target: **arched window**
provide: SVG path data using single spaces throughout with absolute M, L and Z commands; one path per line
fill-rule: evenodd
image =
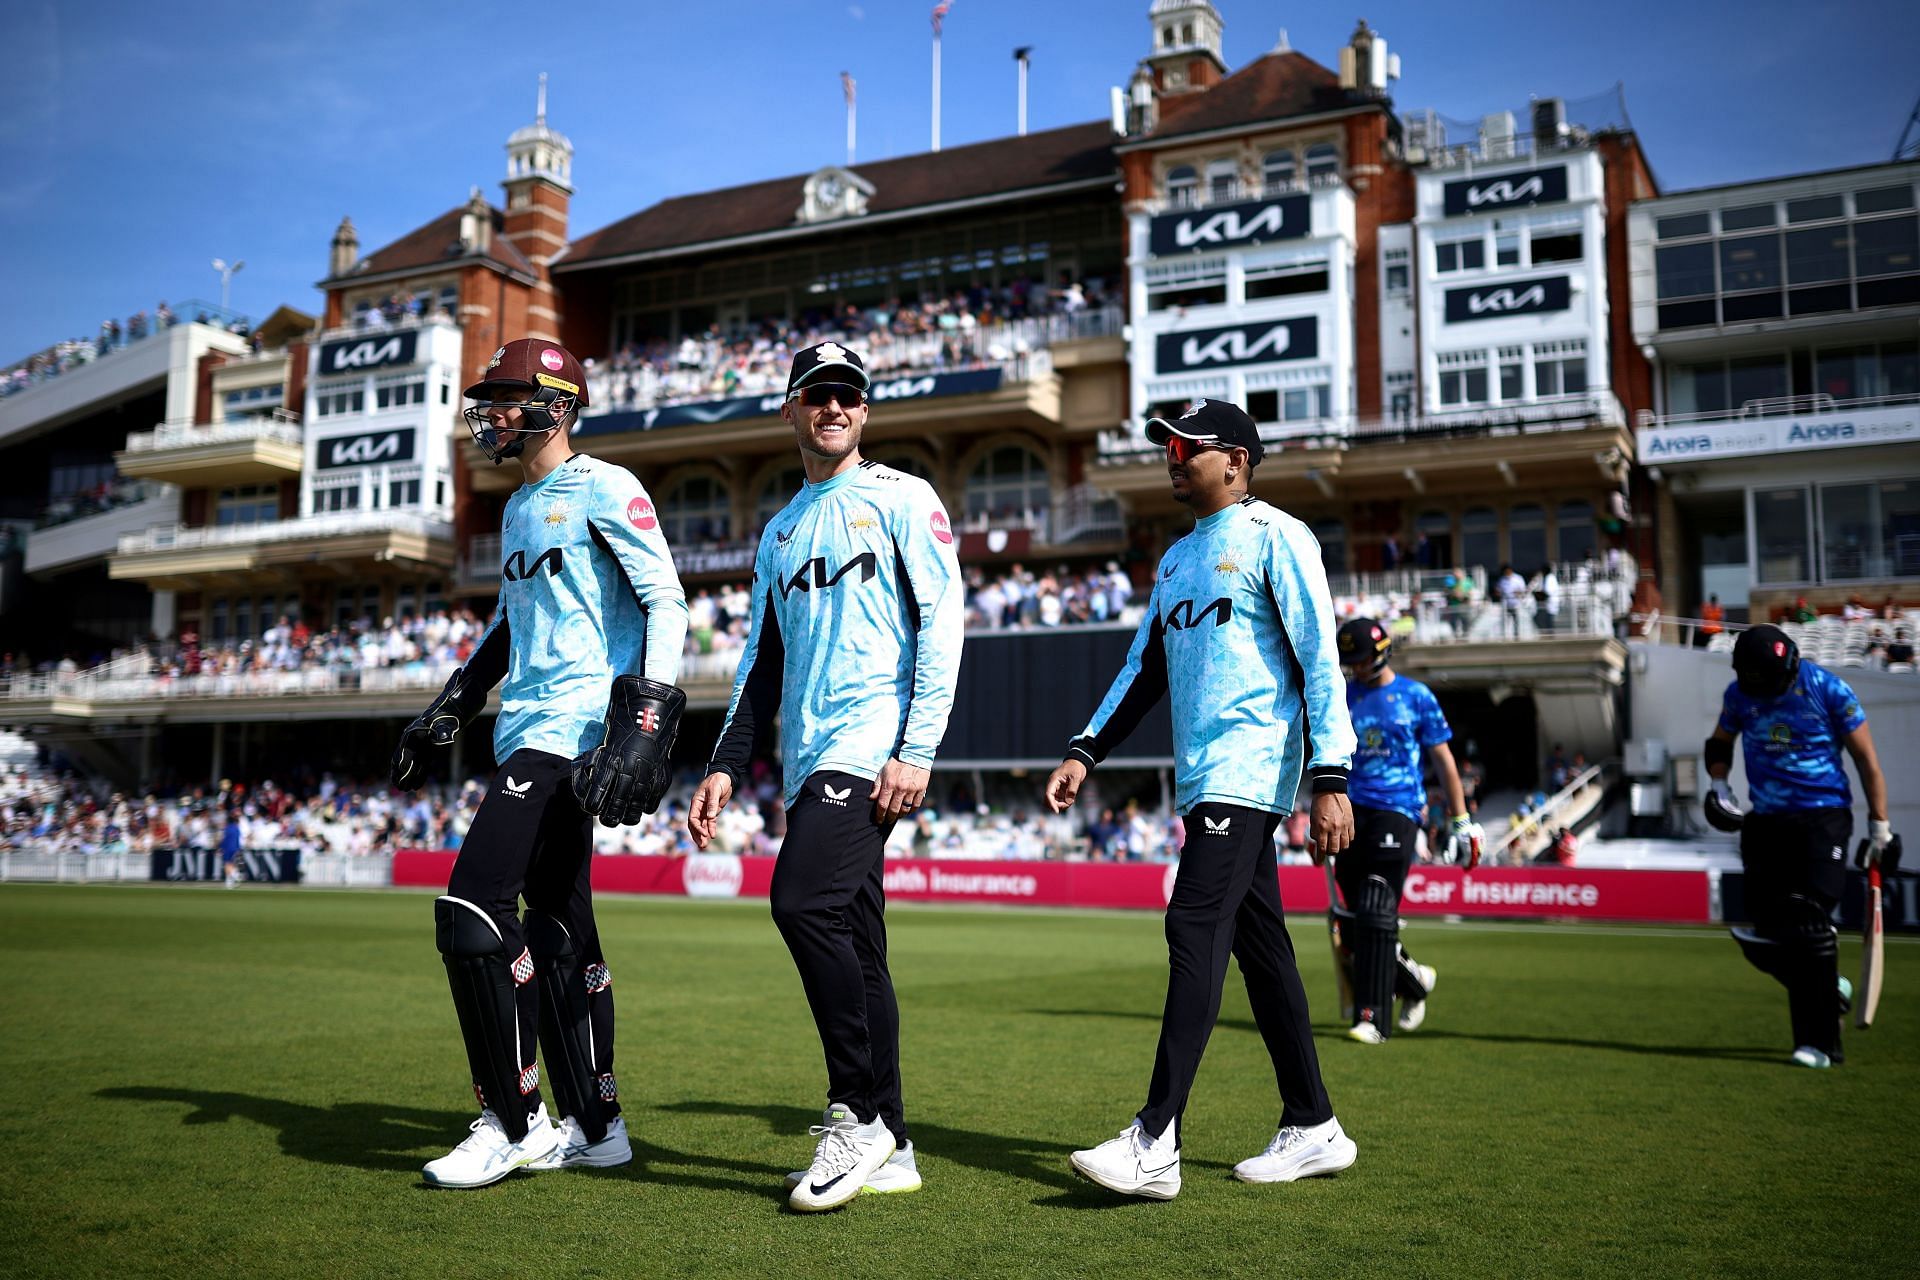
M 1412 558 L 1420 568 L 1442 569 L 1454 567 L 1452 518 L 1446 511 L 1423 511 L 1416 517 L 1414 525 L 1415 541 Z M 1424 547 L 1420 541 L 1423 535 L 1426 539 Z
M 966 482 L 965 509 L 969 517 L 1007 517 L 1046 511 L 1050 507 L 1051 493 L 1050 477 L 1045 462 L 1031 450 L 1019 445 L 1007 445 L 993 450 L 978 462 Z
M 1207 168 L 1207 185 L 1209 202 L 1222 203 L 1236 198 L 1238 194 L 1238 172 L 1236 163 L 1230 159 L 1209 161 Z
M 1598 544 L 1592 504 L 1585 501 L 1562 502 L 1556 512 L 1557 558 L 1560 562 L 1578 563 L 1596 557 Z
M 1169 203 L 1178 206 L 1189 205 L 1195 202 L 1198 186 L 1198 174 L 1192 166 L 1182 165 L 1169 170 L 1166 176 L 1166 196 Z
M 1311 183 L 1318 183 L 1336 178 L 1339 170 L 1339 160 L 1337 148 L 1332 143 L 1320 143 L 1308 148 L 1305 154 L 1307 179 Z
M 1347 573 L 1346 556 L 1347 548 L 1345 523 L 1337 518 L 1324 518 L 1309 522 L 1309 528 L 1319 545 L 1323 568 L 1330 578 Z
M 1284 148 L 1266 154 L 1262 162 L 1262 175 L 1265 188 L 1269 193 L 1284 189 L 1295 181 L 1297 171 L 1294 151 Z
M 786 506 L 805 484 L 805 474 L 803 468 L 795 466 L 782 471 L 769 478 L 762 487 L 755 509 L 755 521 L 756 531 L 762 529 Z
M 668 543 L 675 546 L 726 541 L 731 535 L 731 499 L 724 485 L 709 475 L 692 475 L 681 481 L 660 505 L 660 524 Z
M 1537 504 L 1520 504 L 1511 508 L 1508 515 L 1509 535 L 1509 554 L 1507 558 L 1522 575 L 1529 576 L 1540 569 L 1548 561 L 1548 551 L 1544 508 Z
M 1463 513 L 1461 521 L 1461 565 L 1467 569 L 1484 568 L 1491 573 L 1499 564 L 1499 534 L 1497 513 L 1490 507 L 1472 507 Z

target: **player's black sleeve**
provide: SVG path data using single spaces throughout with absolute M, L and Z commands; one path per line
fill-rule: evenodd
M 1090 769 L 1099 763 L 1136 728 L 1142 718 L 1169 690 L 1163 625 L 1156 610 L 1143 622 L 1143 631 L 1127 663 L 1084 733 L 1069 743 L 1068 756 L 1081 759 Z
M 484 692 L 490 690 L 500 683 L 507 673 L 511 649 L 510 626 L 505 608 L 502 604 L 495 619 L 469 657 L 464 667 L 467 686 Z
M 749 664 L 742 677 L 739 696 L 713 753 L 707 772 L 727 772 L 737 789 L 744 780 L 751 759 L 768 751 L 781 700 L 784 674 L 784 642 L 770 587 L 765 595 L 751 647 L 744 661 Z

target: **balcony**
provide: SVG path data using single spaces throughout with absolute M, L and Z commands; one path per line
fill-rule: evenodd
M 1823 394 L 1751 400 L 1736 409 L 1663 415 L 1642 411 L 1635 420 L 1639 460 L 1646 464 L 1668 465 L 1765 454 L 1794 454 L 1819 449 L 1920 442 L 1920 395 L 1908 394 L 1838 400 Z
M 212 424 L 162 423 L 150 431 L 129 434 L 125 449 L 114 455 L 120 474 L 196 487 L 214 487 L 273 482 L 299 476 L 303 462 L 303 436 L 298 421 L 282 410 L 271 417 Z
M 344 578 L 398 563 L 426 571 L 443 572 L 454 563 L 452 525 L 412 511 L 336 512 L 268 523 L 190 528 L 171 523 L 121 537 L 110 565 L 111 578 L 145 581 L 156 589 L 176 589 L 200 585 L 208 575 L 235 575 L 283 581 L 289 569 L 301 568 Z
M 154 525 L 178 521 L 180 512 L 179 491 L 170 485 L 145 481 L 117 486 L 111 504 L 104 509 L 49 519 L 28 536 L 23 569 L 32 575 L 76 568 L 112 555 L 122 538 L 145 530 Z

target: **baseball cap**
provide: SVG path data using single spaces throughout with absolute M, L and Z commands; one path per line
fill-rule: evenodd
M 870 387 L 870 380 L 860 356 L 852 350 L 830 340 L 803 349 L 794 356 L 787 389 L 789 395 L 806 383 L 818 381 L 842 381 L 852 384 L 864 392 Z
M 487 388 L 494 386 L 518 386 L 533 390 L 545 387 L 577 398 L 581 408 L 589 404 L 587 378 L 579 361 L 559 344 L 542 339 L 527 338 L 510 342 L 496 351 L 476 382 L 463 391 L 467 399 L 488 400 Z
M 1243 448 L 1248 452 L 1250 465 L 1256 465 L 1261 461 L 1264 451 L 1255 422 L 1241 408 L 1228 402 L 1210 399 L 1196 400 L 1179 418 L 1171 421 L 1158 417 L 1147 419 L 1145 434 L 1151 443 L 1164 446 L 1170 437 L 1177 436 L 1196 441 Z

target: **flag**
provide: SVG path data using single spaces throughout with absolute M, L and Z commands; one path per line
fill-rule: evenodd
M 951 0 L 941 0 L 933 6 L 931 17 L 933 30 L 936 35 L 941 34 L 943 20 L 951 8 Z
M 848 72 L 842 70 L 840 77 L 842 82 L 845 101 L 847 106 L 851 107 L 855 104 L 856 82 Z

